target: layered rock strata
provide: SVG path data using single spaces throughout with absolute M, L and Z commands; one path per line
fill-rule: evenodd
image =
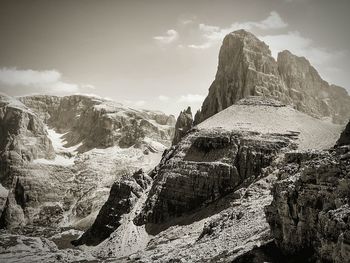
M 162 160 L 164 164 L 155 175 L 155 180 L 142 213 L 135 220 L 136 224 L 151 223 L 162 223 L 172 218 L 191 212 L 232 192 L 245 183 L 251 182 L 260 175 L 262 169 L 270 165 L 274 157 L 282 148 L 287 147 L 290 143 L 289 139 L 279 135 L 264 138 L 261 134 L 227 132 L 217 130 L 192 131 L 178 146 L 173 148 L 171 153 L 165 157 L 172 156 L 168 159 Z

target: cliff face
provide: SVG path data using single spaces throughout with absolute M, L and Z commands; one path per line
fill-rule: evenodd
M 276 245 L 287 255 L 303 255 L 316 262 L 349 262 L 350 256 L 350 187 L 350 144 L 338 147 L 331 151 L 311 152 L 296 152 L 287 154 L 284 167 L 280 169 L 279 179 L 272 189 L 273 199 L 272 204 L 266 207 L 266 214 Z
M 180 143 L 176 149 L 172 149 L 165 157 L 164 164 L 159 170 L 155 176 L 155 180 L 142 213 L 135 220 L 136 224 L 151 223 L 162 223 L 167 221 L 172 218 L 191 212 L 228 194 L 239 188 L 242 184 L 251 182 L 261 174 L 263 168 L 268 167 L 281 148 L 287 147 L 290 143 L 288 139 L 281 136 L 272 136 L 264 140 L 260 134 L 255 135 L 249 133 L 243 134 L 232 132 L 227 132 L 208 130 L 202 130 L 190 134 Z
M 235 103 L 242 98 L 250 96 L 259 96 L 270 97 L 292 106 L 301 111 L 319 118 L 326 117 L 330 118 L 334 123 L 345 123 L 350 116 L 350 98 L 345 89 L 329 84 L 321 78 L 317 72 L 305 58 L 295 56 L 288 51 L 279 52 L 277 63 L 272 56 L 268 46 L 263 42 L 258 39 L 252 34 L 243 30 L 239 30 L 229 34 L 224 38 L 222 46 L 220 50 L 218 68 L 215 79 L 209 89 L 209 93 L 202 105 L 201 111 L 196 115 L 195 122 L 197 124 Z

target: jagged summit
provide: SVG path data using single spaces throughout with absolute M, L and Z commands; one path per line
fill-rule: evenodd
M 294 107 L 298 110 L 318 118 L 329 118 L 332 122 L 343 124 L 347 122 L 350 116 L 350 98 L 345 89 L 334 85 L 330 85 L 320 77 L 317 71 L 306 58 L 293 55 L 290 51 L 283 51 L 279 53 L 277 61 L 271 56 L 271 52 L 268 46 L 251 33 L 244 30 L 238 30 L 227 35 L 224 39 L 220 50 L 218 67 L 215 79 L 210 86 L 208 95 L 202 105 L 201 111 L 196 114 L 194 123 L 197 124 L 235 103 L 241 99 L 251 96 L 260 96 L 273 98 L 286 104 Z

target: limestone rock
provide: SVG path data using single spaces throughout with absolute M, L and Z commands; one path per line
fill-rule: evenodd
M 201 110 L 195 117 L 195 125 L 235 103 L 241 99 L 250 96 L 257 96 L 270 97 L 292 106 L 301 111 L 316 117 L 321 118 L 326 117 L 335 123 L 346 123 L 350 116 L 350 98 L 345 89 L 334 85 L 330 85 L 320 77 L 316 70 L 305 58 L 295 56 L 288 51 L 284 51 L 278 54 L 277 63 L 272 56 L 268 46 L 257 38 L 252 34 L 243 30 L 238 30 L 229 34 L 224 38 L 222 46 L 220 50 L 218 69 L 214 80 L 209 89 L 208 95 L 204 101 Z
M 192 108 L 188 107 L 187 110 L 181 111 L 179 116 L 176 122 L 175 127 L 175 132 L 174 137 L 172 143 L 172 145 L 176 145 L 187 132 L 192 128 L 193 124 L 193 119 L 191 109 Z

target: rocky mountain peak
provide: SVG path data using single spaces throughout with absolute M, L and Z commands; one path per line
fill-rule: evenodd
M 192 127 L 193 123 L 193 119 L 191 109 L 191 107 L 189 107 L 185 110 L 181 111 L 175 125 L 175 132 L 172 144 L 174 145 L 178 143 L 181 139 Z
M 332 122 L 343 124 L 347 122 L 350 116 L 350 97 L 344 88 L 339 87 L 329 84 L 321 78 L 317 71 L 306 58 L 293 55 L 291 52 L 286 50 L 279 53 L 277 61 L 271 56 L 271 52 L 268 46 L 262 41 L 252 34 L 244 30 L 237 30 L 227 35 L 224 39 L 220 51 L 218 69 L 214 80 L 209 89 L 209 93 L 202 105 L 201 110 L 195 117 L 195 123 L 197 124 L 237 102 L 241 99 L 251 96 L 259 96 L 272 98 L 292 106 L 298 110 L 318 118 L 329 118 Z

